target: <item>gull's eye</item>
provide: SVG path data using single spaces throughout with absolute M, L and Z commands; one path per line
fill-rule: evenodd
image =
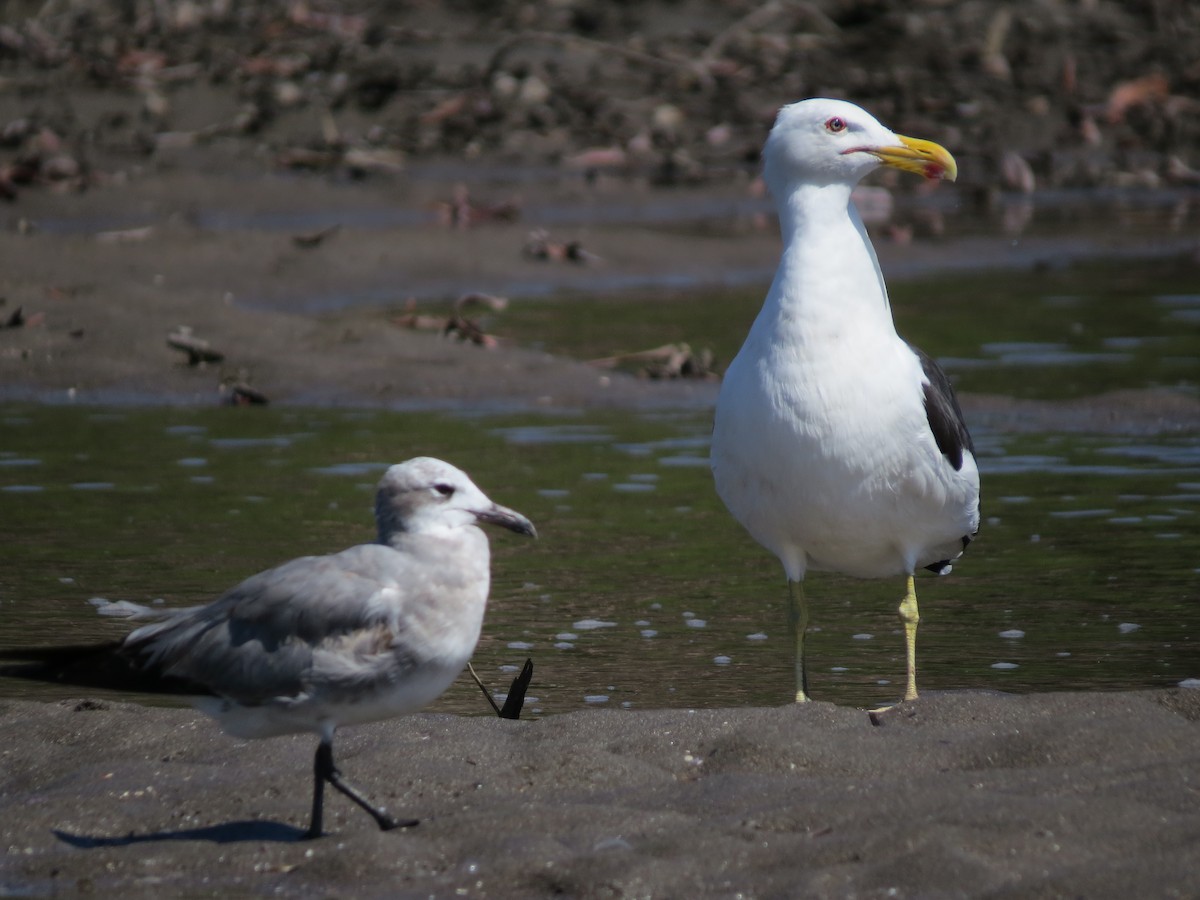
M 434 489 L 441 495 L 448 498 L 454 494 L 456 489 L 451 485 L 443 483 L 434 484 Z
M 825 124 L 827 131 L 834 134 L 840 133 L 846 130 L 847 126 L 843 119 L 835 116 L 829 119 Z

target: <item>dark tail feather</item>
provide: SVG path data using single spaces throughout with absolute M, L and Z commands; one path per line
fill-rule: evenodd
M 116 641 L 100 644 L 50 647 L 0 649 L 0 676 L 11 677 L 79 687 L 146 693 L 198 696 L 212 694 L 209 690 L 198 684 L 145 667 L 137 660 L 121 652 L 122 642 Z

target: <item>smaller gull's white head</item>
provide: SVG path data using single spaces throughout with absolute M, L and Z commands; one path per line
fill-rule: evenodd
M 380 543 L 387 543 L 390 535 L 397 532 L 420 533 L 472 526 L 480 522 L 495 524 L 519 533 L 536 536 L 533 524 L 521 514 L 493 502 L 479 489 L 463 471 L 446 462 L 431 457 L 418 457 L 390 467 L 379 482 L 376 499 L 376 513 Z
M 928 177 L 954 180 L 957 169 L 952 156 L 943 147 L 931 142 L 897 135 L 860 107 L 842 100 L 815 98 L 788 105 L 781 109 L 764 147 L 764 178 L 773 197 L 779 201 L 803 184 L 820 186 L 838 184 L 851 188 L 868 173 L 883 164 Z

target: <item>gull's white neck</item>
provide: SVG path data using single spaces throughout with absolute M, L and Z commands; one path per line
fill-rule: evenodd
M 873 249 L 861 219 L 850 200 L 851 186 L 841 183 L 819 185 L 805 184 L 774 192 L 784 247 L 779 267 L 755 329 L 762 327 L 800 339 L 847 339 L 852 331 L 865 337 L 872 333 L 895 334 L 886 288 Z

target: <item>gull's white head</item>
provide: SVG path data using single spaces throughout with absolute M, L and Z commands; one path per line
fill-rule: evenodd
M 495 524 L 522 534 L 536 536 L 535 527 L 525 516 L 491 501 L 463 471 L 444 461 L 428 457 L 418 457 L 390 467 L 383 476 L 378 486 L 376 501 L 376 513 L 380 543 L 387 543 L 388 536 L 397 532 L 416 533 L 470 526 L 480 522 Z
M 813 98 L 781 108 L 764 148 L 764 178 L 773 196 L 780 199 L 801 184 L 827 185 L 844 184 L 851 187 L 877 166 L 887 165 L 934 179 L 943 178 L 954 181 L 958 167 L 949 152 L 936 143 L 895 134 L 858 106 L 842 100 Z

